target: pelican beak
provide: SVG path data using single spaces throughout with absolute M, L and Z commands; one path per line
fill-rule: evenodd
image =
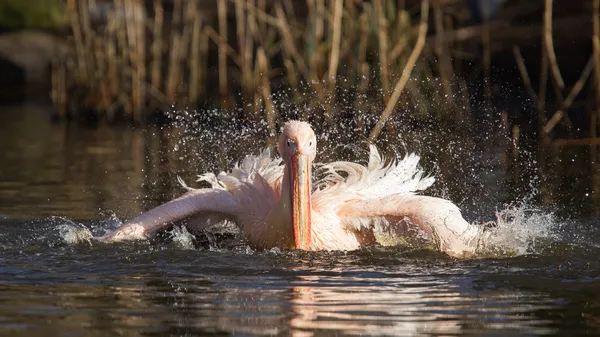
M 310 200 L 311 194 L 311 162 L 308 156 L 299 154 L 291 155 L 291 196 L 292 216 L 294 239 L 294 248 L 308 250 L 311 242 L 311 204 Z

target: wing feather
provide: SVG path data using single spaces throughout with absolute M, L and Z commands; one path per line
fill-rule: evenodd
M 271 159 L 270 150 L 267 149 L 257 156 L 247 156 L 228 173 L 222 172 L 217 175 L 210 173 L 199 175 L 197 181 L 203 181 L 210 184 L 212 188 L 203 188 L 197 189 L 190 187 L 178 176 L 178 181 L 188 192 L 182 196 L 148 211 L 121 226 L 101 239 L 107 241 L 114 241 L 145 238 L 150 234 L 174 222 L 192 218 L 199 219 L 204 215 L 208 216 L 215 215 L 235 221 L 243 231 L 247 230 L 258 222 L 263 221 L 273 207 L 280 193 L 277 189 L 280 183 L 283 172 L 282 159 Z
M 376 237 L 392 239 L 407 235 L 408 226 L 420 228 L 429 236 L 440 250 L 454 256 L 463 256 L 473 254 L 477 248 L 477 240 L 481 234 L 481 228 L 470 224 L 464 219 L 458 207 L 448 200 L 426 196 L 402 195 L 393 195 L 381 199 L 361 200 L 348 200 L 337 208 L 337 214 L 348 229 L 352 231 L 361 231 L 366 227 L 373 231 Z

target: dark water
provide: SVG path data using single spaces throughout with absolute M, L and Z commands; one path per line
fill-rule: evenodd
M 196 173 L 227 168 L 237 159 L 236 152 L 248 153 L 267 145 L 268 141 L 249 142 L 249 138 L 208 137 L 200 130 L 194 138 L 175 128 L 136 130 L 111 127 L 89 128 L 48 123 L 44 107 L 33 105 L 0 107 L 0 334 L 32 336 L 93 336 L 292 335 L 296 336 L 365 335 L 379 336 L 418 335 L 562 335 L 600 335 L 600 231 L 598 215 L 598 168 L 591 148 L 583 147 L 530 151 L 524 144 L 517 153 L 495 127 L 480 134 L 409 133 L 393 147 L 423 153 L 423 165 L 437 172 L 438 182 L 431 192 L 457 201 L 470 221 L 496 221 L 499 229 L 493 238 L 503 252 L 465 261 L 451 259 L 438 253 L 414 247 L 370 248 L 352 252 L 254 252 L 240 242 L 199 247 L 189 244 L 181 233 L 170 243 L 101 244 L 74 237 L 82 226 L 98 234 L 116 226 L 121 221 L 183 192 L 176 185 L 177 174 L 191 182 Z M 322 160 L 348 156 L 356 147 L 336 147 L 324 140 Z

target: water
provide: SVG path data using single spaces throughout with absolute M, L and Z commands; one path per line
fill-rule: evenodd
M 85 233 L 101 234 L 145 210 L 184 192 L 177 186 L 177 174 L 190 182 L 198 172 L 228 168 L 239 148 L 252 152 L 273 140 L 226 144 L 224 151 L 212 151 L 223 138 L 195 138 L 176 128 L 134 130 L 109 127 L 90 128 L 47 123 L 44 107 L 33 105 L 0 108 L 0 229 L 0 335 L 49 336 L 96 336 L 286 335 L 301 336 L 362 335 L 385 336 L 412 335 L 597 335 L 600 331 L 600 229 L 598 221 L 598 170 L 589 148 L 565 148 L 543 155 L 523 150 L 517 155 L 503 136 L 473 135 L 408 134 L 392 148 L 417 150 L 424 155 L 423 166 L 437 171 L 438 183 L 431 193 L 451 198 L 460 205 L 469 221 L 495 221 L 498 226 L 492 238 L 508 250 L 490 251 L 476 259 L 460 261 L 419 247 L 367 248 L 352 252 L 255 252 L 239 240 L 211 238 L 195 239 L 180 230 L 169 241 L 104 244 L 87 240 Z M 354 148 L 336 147 L 323 141 L 323 160 L 352 152 Z

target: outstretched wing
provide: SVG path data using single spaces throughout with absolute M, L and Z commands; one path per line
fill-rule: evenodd
M 338 216 L 347 229 L 356 232 L 367 230 L 372 232 L 381 244 L 385 244 L 384 240 L 388 240 L 409 234 L 413 226 L 417 226 L 429 235 L 440 251 L 456 257 L 471 255 L 475 252 L 480 231 L 479 227 L 470 224 L 464 220 L 458 207 L 448 200 L 434 197 L 409 195 L 392 195 L 381 199 L 359 200 L 348 200 L 337 208 Z
M 212 214 L 217 213 L 226 218 L 236 218 L 240 210 L 241 203 L 230 193 L 225 190 L 211 189 L 197 189 L 189 192 L 178 198 L 152 209 L 125 223 L 112 232 L 104 236 L 97 238 L 102 241 L 119 241 L 126 240 L 145 239 L 152 233 L 173 223 L 204 214 Z
M 280 196 L 276 185 L 280 183 L 283 170 L 280 159 L 271 159 L 269 150 L 265 150 L 258 156 L 248 156 L 229 173 L 222 172 L 217 176 L 211 173 L 199 176 L 198 181 L 205 181 L 211 184 L 212 188 L 195 189 L 188 187 L 180 178 L 179 181 L 189 192 L 178 198 L 154 208 L 119 227 L 114 231 L 98 239 L 105 241 L 115 241 L 147 238 L 151 234 L 176 222 L 182 222 L 193 219 L 196 226 L 203 225 L 196 220 L 211 216 L 216 216 L 221 219 L 228 219 L 237 223 L 243 231 L 251 230 L 257 223 L 264 220 Z
M 419 155 L 409 154 L 401 158 L 395 158 L 387 163 L 374 146 L 370 144 L 370 154 L 368 166 L 342 161 L 320 166 L 327 174 L 317 183 L 318 189 L 314 194 L 315 208 L 335 212 L 346 229 L 353 232 L 367 243 L 374 240 L 382 244 L 397 241 L 396 238 L 406 236 L 416 225 L 431 237 L 441 250 L 451 255 L 461 255 L 474 252 L 472 242 L 478 234 L 478 228 L 471 225 L 464 220 L 458 208 L 450 201 L 438 198 L 414 195 L 434 184 L 434 178 L 425 174 L 424 170 L 419 167 Z

